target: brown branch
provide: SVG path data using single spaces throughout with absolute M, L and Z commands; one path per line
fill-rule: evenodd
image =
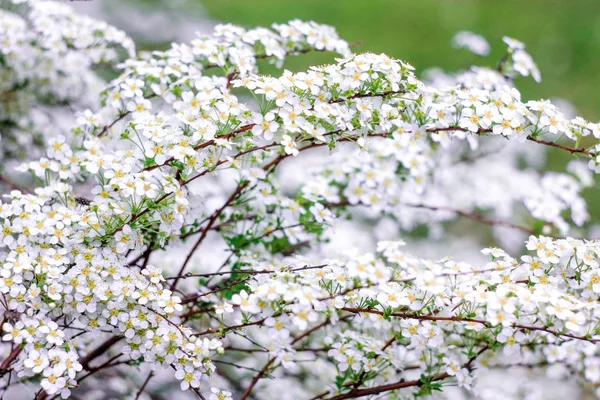
M 244 323 L 237 325 L 226 327 L 221 329 L 211 328 L 205 330 L 205 331 L 193 334 L 190 336 L 203 336 L 209 334 L 220 333 L 222 334 L 234 330 L 241 329 L 252 326 L 261 325 L 268 319 L 267 317 L 253 322 Z M 272 315 L 274 318 L 282 314 L 280 313 Z
M 0 173 L 0 182 L 7 186 L 12 190 L 17 190 L 25 194 L 32 194 L 31 190 L 16 183 L 4 175 Z
M 328 103 L 333 104 L 351 100 L 356 99 L 364 98 L 381 97 L 385 97 L 390 96 L 396 94 L 404 94 L 407 92 L 403 90 L 396 91 L 392 90 L 379 93 L 358 93 L 345 98 L 340 98 L 329 100 Z
M 405 313 L 391 313 L 390 316 L 405 319 L 409 319 L 433 321 L 463 322 L 479 324 L 491 329 L 494 325 L 484 320 L 469 318 L 464 318 L 453 316 L 439 316 L 431 314 L 425 315 L 421 315 Z M 567 337 L 573 339 L 585 341 L 592 343 L 596 343 L 600 342 L 600 339 L 593 339 L 583 336 L 578 336 L 566 333 L 557 332 L 546 327 L 529 326 L 517 324 L 512 324 L 511 327 L 522 330 L 537 331 L 541 331 L 549 333 L 557 337 Z M 341 310 L 353 313 L 367 313 L 372 314 L 383 315 L 385 314 L 381 311 L 370 309 L 362 308 L 342 307 Z
M 4 361 L 0 365 L 0 375 L 4 375 L 9 369 L 10 364 L 18 357 L 22 350 L 22 348 L 18 346 L 15 346 Z
M 264 376 L 269 368 L 275 360 L 275 358 L 273 358 L 269 357 L 267 361 L 261 370 L 255 375 L 254 376 L 250 384 L 243 393 L 241 397 L 240 396 L 240 400 L 245 400 L 250 396 L 251 392 L 260 379 Z
M 296 268 L 289 269 L 273 270 L 237 270 L 217 272 L 213 273 L 197 274 L 191 274 L 191 273 L 183 275 L 182 278 L 189 277 L 203 277 L 220 276 L 232 274 L 241 274 L 254 275 L 265 274 L 284 273 L 288 273 L 308 270 L 317 269 L 321 269 L 329 266 L 329 264 L 323 264 L 321 265 L 300 267 Z M 170 277 L 166 280 L 174 279 L 177 277 Z
M 154 374 L 154 371 L 151 371 L 148 375 L 147 377 L 138 391 L 136 395 L 135 400 L 138 400 L 147 385 Z
M 495 226 L 503 226 L 522 231 L 528 234 L 533 234 L 534 230 L 528 227 L 522 225 L 511 223 L 507 221 L 500 220 L 486 217 L 481 214 L 473 212 L 471 213 L 450 207 L 442 206 L 433 206 L 422 204 L 401 203 L 404 205 L 410 207 L 430 210 L 431 211 L 444 211 L 453 213 L 463 217 L 471 219 L 484 224 Z
M 104 342 L 81 359 L 80 362 L 84 369 L 89 369 L 89 363 L 106 352 L 108 350 L 115 344 L 123 338 L 120 336 L 113 336 Z
M 181 278 L 184 272 L 187 265 L 191 259 L 194 253 L 206 237 L 209 231 L 212 226 L 227 207 L 232 203 L 248 184 L 248 180 L 244 182 L 239 184 L 235 191 L 233 192 L 222 207 L 221 207 L 213 213 L 208 222 L 206 227 L 203 231 L 199 238 L 191 250 L 188 254 L 175 279 L 170 288 L 171 291 L 174 291 L 176 287 L 178 282 Z
M 115 366 L 119 365 L 126 364 L 132 361 L 132 360 L 114 362 L 124 354 L 119 353 L 115 355 L 103 363 L 96 367 L 90 367 L 87 371 L 89 372 L 77 380 L 78 384 L 92 375 L 96 373 Z
M 363 397 L 365 396 L 374 395 L 390 391 L 410 387 L 419 387 L 424 385 L 424 381 L 420 380 L 404 381 L 402 380 L 395 383 L 369 388 L 354 390 L 344 394 L 342 394 L 328 398 L 327 400 L 340 400 Z M 472 363 L 490 347 L 487 344 L 468 360 L 462 367 L 472 370 Z M 429 382 L 433 382 L 442 380 L 452 377 L 447 373 L 443 373 L 434 376 L 427 380 Z
M 244 125 L 233 131 L 198 145 L 193 148 L 196 151 L 207 147 L 216 143 L 216 139 L 229 139 L 235 137 L 237 134 L 245 132 L 252 129 L 256 124 L 252 123 L 250 124 Z M 328 101 L 330 103 L 337 103 L 360 98 L 379 97 L 386 97 L 395 94 L 403 94 L 406 92 L 402 90 L 403 91 L 387 91 L 380 93 L 367 93 L 357 94 L 344 98 L 340 98 Z M 149 171 L 168 164 L 174 160 L 174 156 L 165 161 L 162 165 L 155 165 L 145 168 L 144 171 Z M 278 142 L 261 147 L 262 149 L 280 145 Z M 236 158 L 249 152 L 245 152 L 237 155 L 233 158 Z M 261 148 L 257 148 L 250 151 L 255 151 Z M 230 82 L 228 75 L 228 86 Z M 336 133 L 340 131 L 335 131 Z M 215 167 L 219 165 L 218 163 Z
M 528 135 L 526 139 L 533 142 L 547 146 L 553 147 L 559 149 L 566 151 L 572 154 L 576 153 L 583 154 L 587 155 L 591 157 L 596 157 L 597 154 L 583 147 L 577 148 L 561 145 L 555 142 L 538 139 L 530 135 Z M 436 128 L 426 129 L 430 133 L 444 131 L 460 131 L 478 135 L 491 132 L 491 129 L 481 129 L 477 132 L 473 132 L 461 127 L 455 126 L 440 128 Z
M 423 204 L 401 203 L 399 204 L 409 207 L 424 209 L 432 211 L 441 211 L 453 213 L 466 218 L 471 219 L 484 224 L 494 226 L 496 225 L 503 226 L 522 231 L 528 234 L 532 234 L 535 232 L 531 228 L 521 225 L 497 219 L 489 218 L 481 214 L 473 212 L 469 212 L 446 206 L 434 206 Z M 324 205 L 329 208 L 352 206 L 346 199 L 344 199 L 339 202 L 333 203 L 325 203 Z M 361 205 L 360 203 L 355 205 Z
M 253 378 L 250 384 L 247 388 L 243 393 L 240 400 L 244 400 L 249 397 L 253 389 L 261 378 L 265 375 L 266 372 L 276 359 L 269 357 L 267 361 L 263 367 Z M 290 343 L 292 346 L 310 335 L 316 331 L 329 324 L 330 324 L 330 320 L 328 319 L 323 322 L 315 326 L 298 336 Z M 348 316 L 347 315 L 339 321 L 348 319 Z
M 252 129 L 256 124 L 248 124 L 242 126 L 235 130 L 221 136 L 198 145 L 193 148 L 196 151 L 210 146 L 216 143 L 216 139 L 229 139 L 237 135 L 237 134 L 245 132 Z M 149 167 L 144 168 L 143 171 L 150 171 L 157 168 L 167 165 L 176 159 L 172 157 L 165 161 L 161 166 L 157 164 Z
M 588 150 L 588 149 L 582 147 L 580 148 L 575 148 L 562 145 L 556 143 L 551 141 L 547 141 L 538 139 L 528 135 L 527 140 L 532 141 L 536 143 L 552 147 L 567 151 L 572 154 L 577 153 L 583 154 L 587 155 L 591 157 L 596 157 L 596 153 Z
M 262 168 L 267 171 L 277 165 L 282 161 L 287 158 L 292 156 L 289 154 L 282 154 L 273 160 Z M 314 148 L 321 147 L 330 145 L 329 143 L 319 142 L 313 142 L 297 150 L 301 152 Z M 360 137 L 353 136 L 348 137 L 343 137 L 338 139 L 337 142 L 347 142 L 356 140 Z M 366 135 L 369 137 L 385 137 L 389 135 L 389 132 L 383 132 L 381 133 L 373 133 Z M 333 134 L 341 132 L 338 130 L 326 134 L 323 136 L 327 136 Z
M 116 124 L 127 116 L 131 114 L 131 111 L 127 111 L 119 115 L 119 117 L 114 120 L 109 124 L 104 126 L 98 134 L 99 135 L 96 136 L 101 137 L 107 133 L 109 129 L 113 127 Z
M 208 292 L 197 293 L 197 294 L 187 296 L 181 299 L 181 304 L 185 304 L 191 302 L 192 302 L 197 299 L 200 298 L 229 289 L 238 284 L 243 283 L 249 280 L 249 278 L 248 278 L 241 280 L 232 282 L 230 284 L 220 288 L 216 288 Z M 186 315 L 185 314 L 180 317 L 185 317 Z

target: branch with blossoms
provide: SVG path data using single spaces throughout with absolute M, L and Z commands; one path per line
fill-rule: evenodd
M 600 292 L 599 244 L 566 236 L 573 233 L 584 237 L 589 216 L 581 194 L 598 170 L 599 125 L 578 118 L 568 119 L 549 101 L 523 101 L 511 82 L 518 74 L 539 79 L 539 72 L 522 43 L 506 37 L 507 52 L 498 69 L 476 68 L 447 77 L 453 84 L 442 87 L 418 80 L 411 65 L 382 54 L 354 54 L 332 27 L 296 20 L 266 28 L 247 29 L 219 24 L 213 33 L 163 51 L 134 56 L 131 40 L 117 30 L 74 14 L 67 6 L 21 1 L 27 20 L 9 10 L 0 14 L 2 23 L 16 28 L 4 34 L 14 44 L 1 52 L 7 60 L 23 50 L 50 59 L 80 55 L 91 65 L 117 61 L 115 45 L 131 51 L 118 76 L 95 95 L 85 112 L 74 115 L 69 130 L 44 138 L 45 155 L 31 154 L 15 172 L 32 173 L 37 187 L 27 190 L 3 170 L 0 178 L 10 190 L 0 208 L 1 277 L 4 355 L 0 368 L 7 393 L 18 385 L 35 388 L 36 398 L 68 397 L 103 387 L 103 379 L 131 379 L 117 398 L 153 393 L 156 380 L 201 398 L 268 398 L 283 381 L 292 397 L 343 399 L 393 393 L 423 398 L 454 384 L 471 391 L 487 365 L 521 364 L 546 366 L 559 362 L 584 384 L 600 383 L 599 329 L 597 297 Z M 417 238 L 432 248 L 435 236 L 462 236 L 455 227 L 460 216 L 491 227 L 491 239 L 501 242 L 511 235 L 529 251 L 485 248 L 486 261 L 468 264 L 449 258 L 433 260 L 412 256 L 399 240 L 381 242 L 381 236 Z M 312 51 L 336 52 L 341 56 L 332 64 L 274 76 L 258 75 L 258 59 L 281 65 L 286 57 Z M 564 172 L 541 172 L 521 165 L 529 152 L 551 147 L 588 161 L 574 160 Z M 332 252 L 328 244 L 335 241 L 343 221 L 359 226 L 360 239 L 379 243 L 377 250 Z M 44 87 L 17 84 L 23 73 L 41 74 L 42 65 L 26 65 L 1 64 L 15 77 L 15 93 L 24 98 Z M 77 96 L 66 88 L 85 88 L 92 72 L 88 68 L 64 85 L 51 86 L 57 101 L 74 101 Z M 68 29 L 57 25 L 58 50 L 45 47 L 44 19 L 67 21 Z M 12 120 L 26 121 L 14 132 L 26 130 L 36 137 L 29 108 L 13 107 Z M 69 36 L 74 26 L 82 29 L 82 39 Z M 8 147 L 4 153 L 23 158 Z
M 579 342 L 598 343 L 597 323 L 587 323 L 585 315 L 593 315 L 576 304 L 570 289 L 566 298 L 557 299 L 558 292 L 549 293 L 560 283 L 549 285 L 550 276 L 540 280 L 535 276 L 541 260 L 536 256 L 521 264 L 499 250 L 488 250 L 493 259 L 482 272 L 465 264 L 447 262 L 444 266 L 425 260 L 419 260 L 401 253 L 397 243 L 381 243 L 385 262 L 396 260 L 397 267 L 386 267 L 371 254 L 338 262 L 339 267 L 305 269 L 300 277 L 285 271 L 253 275 L 266 278 L 258 280 L 251 295 L 245 293 L 232 299 L 242 312 L 261 315 L 266 309 L 277 310 L 289 307 L 289 317 L 280 312 L 273 315 L 273 319 L 289 318 L 297 325 L 312 317 L 315 321 L 320 313 L 327 315 L 334 310 L 355 314 L 376 315 L 392 333 L 395 347 L 424 345 L 427 353 L 441 344 L 436 337 L 454 332 L 456 323 L 463 327 L 458 331 L 466 335 L 463 344 L 466 348 L 457 354 L 469 353 L 474 343 L 484 342 L 491 350 L 502 350 L 508 356 L 520 351 L 519 343 L 535 342 L 559 344 Z M 375 379 L 377 375 L 369 374 L 379 363 L 382 369 L 391 368 L 387 359 L 369 348 L 363 349 L 367 339 L 356 339 L 352 334 L 340 342 L 351 339 L 343 352 L 339 342 L 330 342 L 331 349 L 328 354 L 337 362 L 341 379 L 337 380 L 341 398 L 351 398 L 367 393 L 376 393 L 380 389 L 356 391 L 363 383 L 365 376 Z M 581 287 L 576 280 L 568 279 L 555 253 L 551 256 L 559 265 L 545 259 L 560 248 L 567 248 L 569 253 L 562 256 L 564 262 L 570 259 L 568 270 L 584 267 L 584 261 L 578 266 L 571 264 L 576 252 L 582 254 L 590 250 L 584 242 L 544 239 L 540 242 L 532 237 L 527 246 L 536 249 L 541 258 L 555 266 L 554 277 L 564 277 L 559 281 L 569 287 Z M 522 317 L 515 307 L 522 295 L 536 297 L 536 291 L 542 291 L 549 304 L 540 308 L 523 310 Z M 444 362 L 436 366 L 429 365 L 422 367 L 430 371 L 448 364 L 449 353 L 432 359 Z M 468 296 L 462 291 L 480 281 L 476 294 Z M 329 297 L 318 297 L 317 293 L 343 295 L 332 303 Z M 383 281 L 376 290 L 370 280 L 375 276 L 380 276 Z M 382 386 L 383 391 L 421 385 Z M 442 380 L 455 375 L 456 371 L 439 375 L 435 380 Z M 285 331 L 287 323 L 270 323 Z M 277 294 L 264 296 L 273 287 L 278 287 Z M 468 374 L 462 376 L 466 385 L 470 385 Z M 529 324 L 517 323 L 521 317 Z M 360 307 L 345 306 L 349 302 Z M 476 318 L 482 311 L 486 317 Z M 272 301 L 265 304 L 264 298 L 268 298 Z M 453 346 L 461 346 L 460 342 L 454 342 Z M 249 387 L 257 385 L 253 380 Z M 383 346 L 383 351 L 392 345 Z M 379 274 L 373 272 L 379 267 Z M 345 393 L 347 387 L 353 388 Z

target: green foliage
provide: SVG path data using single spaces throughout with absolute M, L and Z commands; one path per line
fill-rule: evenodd
M 438 382 L 435 382 L 433 377 L 429 377 L 425 375 L 421 375 L 419 380 L 420 382 L 420 386 L 418 392 L 415 393 L 415 398 L 419 397 L 423 397 L 433 395 L 434 392 L 442 392 L 442 384 Z

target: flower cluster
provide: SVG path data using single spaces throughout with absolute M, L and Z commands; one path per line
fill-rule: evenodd
M 152 104 L 149 99 L 157 96 L 172 104 L 185 91 L 203 91 L 208 94 L 211 90 L 201 78 L 208 70 L 214 69 L 223 71 L 228 79 L 214 79 L 212 85 L 221 88 L 225 87 L 232 78 L 257 72 L 257 59 L 264 59 L 281 65 L 287 56 L 312 51 L 335 51 L 341 54 L 349 53 L 349 44 L 340 39 L 333 28 L 311 22 L 293 20 L 286 24 L 275 24 L 272 30 L 261 28 L 246 30 L 240 27 L 231 25 L 217 25 L 212 35 L 202 35 L 189 45 L 177 44 L 165 52 L 154 52 L 142 55 L 139 59 L 129 60 L 124 64 L 121 76 L 112 82 L 102 95 L 104 106 L 99 112 L 84 114 L 79 129 L 87 132 L 104 135 L 110 127 L 110 121 L 117 117 L 121 118 L 131 113 L 139 113 L 151 108 Z M 199 108 L 199 104 L 193 108 Z
M 597 383 L 600 378 L 587 369 L 589 365 L 597 362 L 597 344 L 600 339 L 597 324 L 599 310 L 596 300 L 600 287 L 596 266 L 600 248 L 598 244 L 570 238 L 555 240 L 542 236 L 531 236 L 525 245 L 534 253 L 517 260 L 498 248 L 483 249 L 492 260 L 478 267 L 448 259 L 437 261 L 420 259 L 402 252 L 402 242 L 380 242 L 377 254 L 352 254 L 340 259 L 328 260 L 326 265 L 307 266 L 308 260 L 283 260 L 284 269 L 269 262 L 255 264 L 263 273 L 251 276 L 250 294 L 244 291 L 230 299 L 236 310 L 229 308 L 222 323 L 228 326 L 231 318 L 236 327 L 262 325 L 269 331 L 266 337 L 257 329 L 252 340 L 268 349 L 274 363 L 289 369 L 302 358 L 303 348 L 295 345 L 302 332 L 310 326 L 351 324 L 352 330 L 343 329 L 335 338 L 324 333 L 313 337 L 311 343 L 323 345 L 336 366 L 338 387 L 330 392 L 371 381 L 373 387 L 389 382 L 403 382 L 414 376 L 425 376 L 432 381 L 455 378 L 460 386 L 470 388 L 481 369 L 473 371 L 473 357 L 483 354 L 510 357 L 514 363 L 533 358 L 549 363 L 564 363 L 582 379 Z M 566 349 L 580 356 L 569 358 Z M 414 394 L 422 390 L 415 384 Z
M 537 367 L 559 364 L 587 384 L 600 385 L 599 312 L 600 244 L 564 235 L 585 235 L 589 218 L 581 192 L 593 183 L 593 172 L 599 171 L 600 124 L 567 117 L 551 101 L 525 101 L 510 80 L 518 74 L 538 79 L 539 71 L 520 42 L 505 38 L 510 50 L 496 71 L 481 66 L 455 75 L 434 76 L 433 82 L 419 81 L 410 65 L 382 54 L 349 54 L 349 47 L 330 26 L 296 20 L 267 29 L 219 25 L 212 34 L 135 58 L 131 41 L 118 30 L 75 14 L 65 5 L 33 1 L 14 5 L 28 10 L 25 18 L 12 11 L 2 12 L 2 73 L 8 78 L 6 91 L 43 105 L 75 101 L 83 91 L 90 97 L 61 134 L 44 136 L 45 156 L 33 155 L 16 170 L 31 173 L 39 185 L 6 192 L 0 205 L 0 302 L 5 310 L 2 325 L 5 358 L 0 367 L 7 389 L 15 387 L 13 378 L 36 389 L 39 398 L 92 389 L 106 372 L 119 371 L 131 378 L 129 367 L 152 368 L 147 377 L 116 396 L 141 395 L 160 368 L 171 369 L 180 389 L 214 399 L 278 396 L 275 384 L 286 385 L 290 398 L 346 399 L 395 391 L 426 397 L 449 383 L 474 391 L 483 372 L 513 364 Z M 399 234 L 429 246 L 446 231 L 462 237 L 459 218 L 493 226 L 494 238 L 513 253 L 530 251 L 519 258 L 495 247 L 482 250 L 486 261 L 468 262 L 411 256 L 397 239 Z M 312 51 L 331 51 L 342 55 L 332 64 L 274 76 L 258 75 L 259 58 L 280 65 L 285 57 Z M 390 238 L 370 251 L 330 251 L 344 219 L 354 221 L 364 242 L 383 236 L 385 222 Z M 116 45 L 131 52 L 119 76 L 95 94 L 87 86 L 98 79 L 89 67 L 117 61 Z M 572 161 L 565 172 L 538 172 L 541 148 L 564 150 L 589 162 Z M 29 110 L 7 101 L 8 119 L 30 121 Z M 480 38 L 462 34 L 455 42 L 484 53 Z M 86 66 L 75 73 L 70 70 L 78 62 Z M 19 126 L 34 136 L 36 128 Z
M 56 114 L 69 105 L 77 107 L 95 107 L 98 103 L 98 96 L 104 84 L 92 68 L 99 64 L 111 65 L 118 61 L 118 49 L 124 49 L 130 57 L 136 56 L 133 41 L 121 31 L 100 21 L 76 14 L 69 6 L 58 2 L 44 1 L 5 1 L 6 10 L 0 8 L 0 40 L 1 44 L 0 59 L 2 63 L 0 90 L 0 115 L 2 135 L 2 157 L 7 152 L 9 156 L 24 155 L 26 147 L 29 156 L 36 155 L 31 153 L 32 145 L 43 145 L 51 137 L 68 132 L 67 128 L 53 120 L 52 114 Z
M 122 254 L 140 244 L 135 233 L 127 225 L 114 234 L 111 246 L 101 247 L 95 233 L 98 222 L 94 211 L 86 209 L 70 209 L 48 197 L 21 194 L 13 191 L 10 203 L 3 205 L 0 217 L 3 221 L 2 240 L 8 251 L 3 256 L 3 276 L 0 280 L 0 291 L 5 295 L 7 309 L 14 313 L 15 323 L 6 323 L 2 328 L 6 335 L 2 338 L 22 346 L 20 376 L 43 375 L 42 386 L 48 394 L 60 393 L 66 397 L 77 373 L 83 368 L 77 361 L 77 340 L 69 333 L 105 332 L 124 337 L 127 343 L 122 352 L 133 360 L 143 357 L 145 361 L 173 367 L 179 371 L 193 370 L 194 374 L 213 372 L 207 357 L 220 346 L 219 341 L 193 338 L 189 329 L 170 321 L 174 313 L 181 311 L 180 298 L 164 287 L 164 279 L 160 270 L 149 265 L 140 271 L 130 269 Z

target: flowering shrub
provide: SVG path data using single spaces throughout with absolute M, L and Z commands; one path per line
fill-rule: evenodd
M 39 399 L 103 390 L 117 398 L 139 398 L 153 389 L 153 379 L 176 380 L 181 389 L 204 399 L 286 398 L 345 399 L 378 395 L 419 398 L 455 386 L 486 396 L 478 379 L 492 370 L 515 366 L 549 371 L 594 389 L 600 382 L 600 292 L 599 243 L 571 237 L 584 235 L 589 217 L 581 193 L 599 169 L 600 126 L 578 117 L 568 119 L 551 101 L 523 101 L 511 82 L 518 74 L 540 80 L 540 73 L 522 43 L 506 37 L 507 53 L 496 68 L 478 67 L 453 74 L 437 74 L 427 83 L 418 80 L 409 64 L 384 55 L 354 54 L 332 27 L 299 21 L 248 30 L 232 25 L 218 25 L 213 33 L 163 51 L 138 55 L 124 32 L 74 13 L 65 5 L 49 1 L 14 1 L 0 13 L 1 115 L 4 199 L 0 207 L 2 333 L 4 358 L 0 366 L 5 392 L 24 384 Z M 492 227 L 493 239 L 511 249 L 485 248 L 486 262 L 468 263 L 449 258 L 429 259 L 411 255 L 403 241 L 426 229 L 426 241 L 461 234 L 454 229 L 464 218 Z M 286 57 L 314 51 L 339 53 L 335 63 L 272 77 L 258 74 L 261 60 L 281 66 Z M 337 225 L 350 218 L 366 241 L 384 238 L 369 252 L 331 250 Z M 536 172 L 535 155 L 548 146 L 575 156 L 565 172 Z M 478 35 L 461 32 L 453 44 L 485 55 L 490 46 Z M 56 125 L 39 116 L 58 108 L 69 122 Z M 103 85 L 97 65 L 120 70 L 117 78 Z M 322 155 L 310 168 L 296 163 L 307 153 Z M 121 388 L 105 386 L 106 378 L 126 380 Z M 283 163 L 292 166 L 294 178 L 278 171 Z

